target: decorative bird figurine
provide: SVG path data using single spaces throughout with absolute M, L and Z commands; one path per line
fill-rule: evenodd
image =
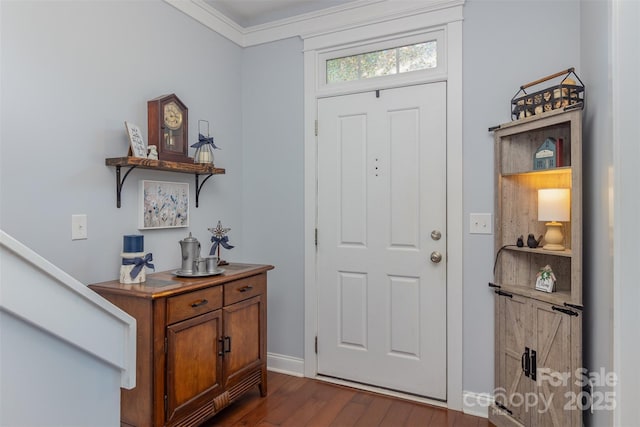
M 537 248 L 538 246 L 538 242 L 535 238 L 533 234 L 529 234 L 528 237 L 527 242 L 527 246 L 530 248 Z
M 517 247 L 524 247 L 523 235 L 520 235 L 517 240 Z

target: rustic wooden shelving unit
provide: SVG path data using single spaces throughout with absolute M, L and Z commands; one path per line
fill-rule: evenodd
M 493 127 L 495 142 L 495 283 L 490 284 L 495 296 L 495 389 L 500 390 L 489 410 L 489 420 L 498 427 L 511 426 L 523 426 L 577 427 L 582 425 L 582 411 L 571 407 L 571 398 L 580 398 L 581 389 L 576 384 L 576 373 L 582 365 L 582 110 L 569 111 L 553 111 Z M 538 202 L 537 191 L 542 188 L 571 188 L 571 210 L 570 221 L 564 223 L 565 251 L 553 251 L 540 248 L 517 247 L 516 242 L 519 236 L 531 233 L 536 237 L 544 234 L 545 226 L 537 217 Z M 563 156 L 559 161 L 564 166 L 543 170 L 533 170 L 534 154 L 546 138 L 563 139 Z M 548 293 L 535 289 L 536 273 L 547 264 L 551 266 L 557 279 L 555 292 Z M 548 407 L 520 405 L 517 399 L 535 396 L 549 403 Z M 568 375 L 568 381 L 553 383 L 549 379 Z
M 133 157 L 120 157 L 116 158 L 109 158 L 105 159 L 105 164 L 116 168 L 116 177 L 117 207 L 121 208 L 121 193 L 124 182 L 131 171 L 136 168 L 172 172 L 195 174 L 196 198 L 196 207 L 199 207 L 199 197 L 200 191 L 205 182 L 213 175 L 221 174 L 225 174 L 225 169 L 221 168 L 217 168 L 212 165 L 191 163 L 185 163 Z M 121 168 L 129 168 L 121 178 Z M 201 183 L 199 179 L 200 175 L 207 175 Z

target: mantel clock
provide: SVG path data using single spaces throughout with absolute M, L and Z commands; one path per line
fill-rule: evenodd
M 156 145 L 158 153 L 159 160 L 163 160 L 187 163 L 192 163 L 193 159 L 188 156 L 188 110 L 184 103 L 174 94 L 164 95 L 148 101 L 148 125 L 149 145 Z

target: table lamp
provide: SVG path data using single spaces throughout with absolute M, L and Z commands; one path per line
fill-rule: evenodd
M 542 248 L 546 250 L 561 251 L 565 249 L 563 243 L 564 237 L 562 233 L 562 222 L 570 221 L 570 189 L 566 188 L 551 188 L 547 189 L 538 189 L 538 221 L 548 221 L 546 224 L 546 233 L 544 237 L 545 244 Z

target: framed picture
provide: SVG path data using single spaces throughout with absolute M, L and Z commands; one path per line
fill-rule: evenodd
M 546 265 L 537 273 L 536 278 L 536 282 L 535 289 L 541 291 L 550 293 L 555 291 L 556 278 L 550 266 Z
M 157 229 L 189 227 L 189 183 L 182 183 L 142 180 L 141 179 L 139 193 L 139 229 Z
M 131 156 L 136 157 L 147 158 L 147 145 L 143 138 L 142 133 L 140 129 L 137 125 L 125 121 L 125 125 L 129 139 L 131 148 Z

